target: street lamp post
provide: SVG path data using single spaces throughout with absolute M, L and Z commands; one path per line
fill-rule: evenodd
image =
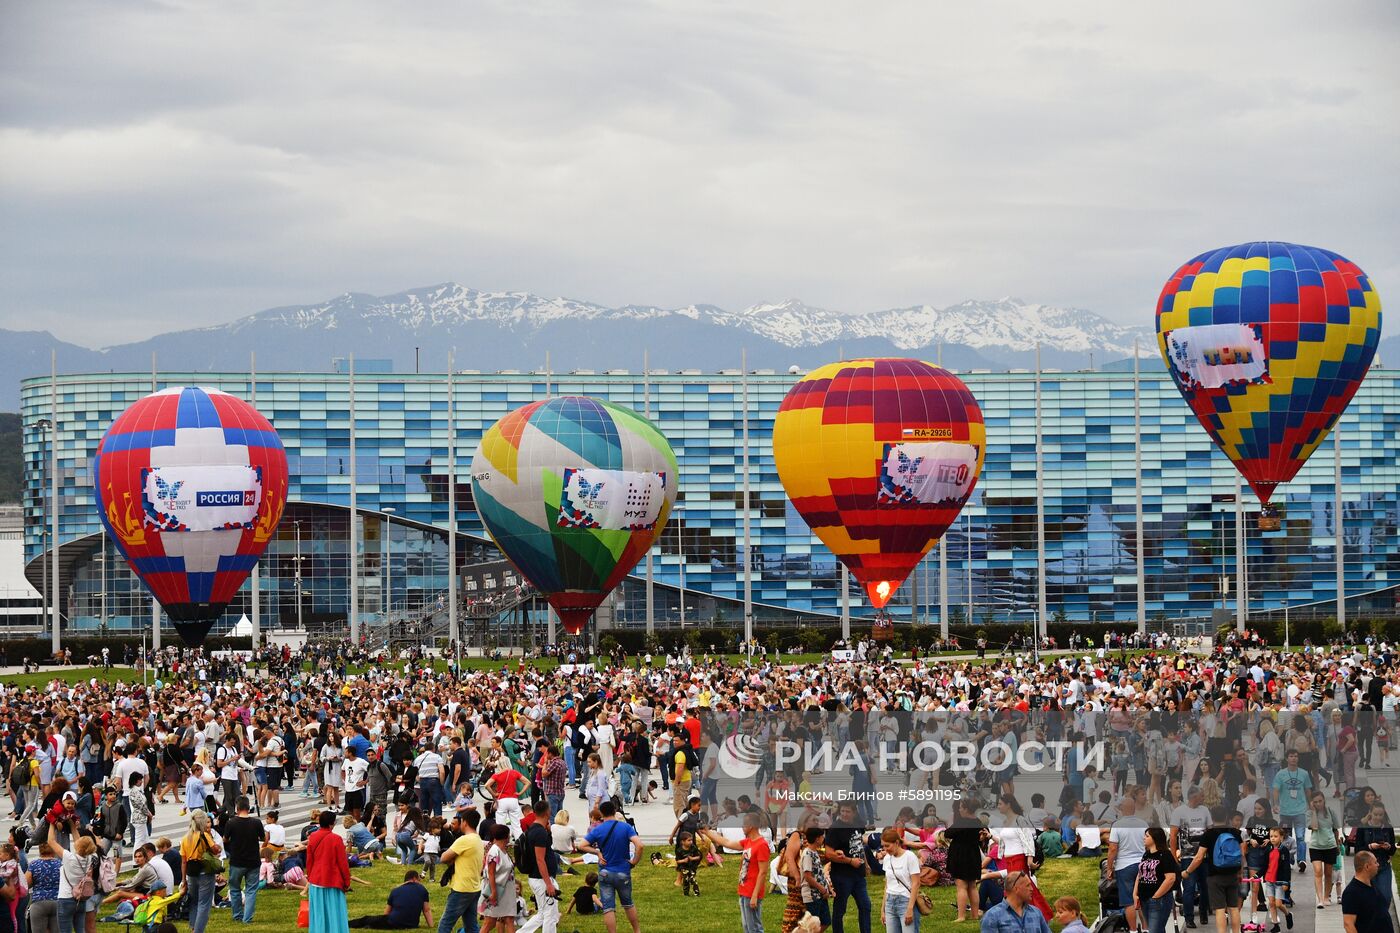
M 106 543 L 104 539 L 101 553 L 93 558 L 94 562 L 98 564 L 100 569 L 100 615 L 99 620 L 101 633 L 104 643 L 108 633 L 107 608 L 107 568 Z
M 301 527 L 302 522 L 298 520 L 293 522 L 295 530 L 295 545 L 296 549 L 295 560 L 295 588 L 297 604 L 297 631 L 304 631 L 303 617 L 302 576 Z
M 41 549 L 40 558 L 43 577 L 43 631 L 47 631 L 50 623 L 47 543 L 48 539 L 48 516 L 49 512 L 48 485 L 48 475 L 49 467 L 48 454 L 49 432 L 53 425 L 50 419 L 39 419 L 31 425 L 40 431 L 42 436 L 40 453 L 41 483 L 38 497 L 40 506 L 41 520 Z
M 686 557 L 684 553 L 682 507 L 679 502 L 674 506 L 678 541 L 677 541 L 679 560 L 679 624 L 683 631 L 685 624 L 685 587 Z
M 386 627 L 391 625 L 390 616 L 392 605 L 392 516 L 397 510 L 393 507 L 384 507 L 382 511 L 388 516 L 385 523 L 385 560 L 384 567 L 385 583 L 383 604 Z M 390 634 L 386 631 L 386 637 Z

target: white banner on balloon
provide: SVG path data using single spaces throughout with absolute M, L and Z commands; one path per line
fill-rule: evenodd
M 565 470 L 557 526 L 567 528 L 583 528 L 605 530 L 646 530 L 655 526 L 665 501 L 666 478 L 664 473 L 581 468 Z
M 1264 381 L 1267 371 L 1266 352 L 1260 336 L 1253 326 L 1239 323 L 1223 323 L 1191 326 L 1170 331 L 1165 336 L 1171 366 L 1182 383 L 1191 388 L 1219 388 L 1231 383 L 1251 383 Z
M 163 532 L 205 531 L 247 528 L 256 520 L 262 495 L 261 481 L 256 468 L 246 465 L 169 465 L 143 470 L 143 481 L 145 524 L 148 529 Z
M 976 477 L 977 450 L 973 445 L 947 442 L 886 444 L 880 474 L 879 505 L 934 504 L 961 500 L 967 495 Z

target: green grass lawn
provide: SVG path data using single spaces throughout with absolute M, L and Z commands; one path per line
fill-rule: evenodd
M 722 868 L 706 868 L 700 873 L 701 898 L 684 898 L 674 885 L 675 869 L 651 865 L 646 854 L 634 875 L 634 896 L 642 929 L 696 933 L 731 933 L 739 927 L 736 887 L 740 857 L 728 855 Z M 1051 861 L 1040 873 L 1040 886 L 1052 904 L 1056 897 L 1070 893 L 1080 899 L 1091 922 L 1096 913 L 1096 861 L 1063 859 Z M 403 878 L 403 867 L 381 861 L 371 868 L 353 870 L 354 876 L 372 881 L 371 885 L 354 885 L 348 899 L 350 917 L 383 913 L 386 893 Z M 252 930 L 273 933 L 294 930 L 300 898 L 295 892 L 265 890 L 259 893 Z M 940 887 L 934 892 L 935 914 L 921 923 L 922 931 L 938 930 L 954 933 L 968 925 L 954 925 L 953 887 Z M 601 915 L 580 916 L 562 916 L 559 930 L 601 933 L 605 930 Z M 776 932 L 780 929 L 785 897 L 775 894 L 766 899 L 764 910 L 765 929 Z M 214 912 L 208 929 L 214 933 L 231 933 L 235 928 L 226 909 Z M 870 884 L 875 930 L 884 928 L 878 917 L 882 880 L 872 876 Z M 446 901 L 446 889 L 428 882 L 435 921 Z M 563 893 L 561 906 L 568 903 L 582 876 L 565 876 L 560 882 Z M 846 912 L 854 929 L 854 904 Z M 628 929 L 625 919 L 618 928 Z
M 82 681 L 87 681 L 96 678 L 100 681 L 112 683 L 140 681 L 140 676 L 132 667 L 114 667 L 105 672 L 99 667 L 52 668 L 35 673 L 10 675 L 6 677 L 6 683 L 21 687 L 41 687 L 50 683 L 56 678 L 70 685 Z

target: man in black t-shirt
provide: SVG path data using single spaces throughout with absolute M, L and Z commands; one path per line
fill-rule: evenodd
M 455 796 L 457 790 L 462 783 L 469 782 L 471 777 L 471 761 L 469 751 L 463 746 L 461 738 L 454 735 L 451 739 L 451 751 L 447 765 L 450 794 Z
M 391 890 L 388 896 L 386 909 L 383 914 L 356 918 L 347 923 L 350 928 L 388 929 L 414 929 L 419 927 L 420 916 L 430 928 L 433 924 L 429 892 L 421 883 L 418 871 L 410 870 L 405 873 L 404 883 Z
M 1226 929 L 1224 920 L 1228 919 L 1228 929 L 1240 930 L 1240 912 L 1242 901 L 1240 878 L 1243 866 L 1243 843 L 1241 831 L 1226 825 L 1228 815 L 1223 808 L 1218 807 L 1212 810 L 1213 825 L 1207 830 L 1193 859 L 1183 870 L 1183 878 L 1203 870 L 1206 875 L 1206 890 L 1210 905 L 1215 914 L 1217 929 Z M 1223 836 L 1232 839 L 1233 843 L 1218 844 Z M 1221 916 L 1228 911 L 1228 918 Z M 1228 857 L 1230 861 L 1220 860 Z
M 1369 851 L 1360 851 L 1354 857 L 1354 877 L 1344 890 L 1341 900 L 1343 920 L 1347 933 L 1393 933 L 1388 906 L 1374 882 L 1379 871 L 1379 864 L 1375 856 Z
M 236 815 L 228 821 L 224 831 L 224 847 L 229 860 L 228 891 L 232 916 L 236 922 L 252 923 L 258 887 L 262 844 L 265 838 L 264 823 L 250 815 L 250 802 L 247 796 L 240 796 L 235 803 Z
M 552 848 L 551 811 L 548 802 L 541 800 L 532 806 L 534 818 L 524 832 L 524 846 L 527 856 L 521 868 L 525 871 L 536 909 L 536 914 L 528 923 L 531 929 L 541 929 L 550 933 L 557 931 L 560 913 L 558 904 L 559 890 L 555 880 L 559 867 L 558 856 Z M 545 868 L 541 872 L 541 862 Z
M 871 904 L 866 881 L 867 866 L 864 839 L 865 828 L 858 821 L 856 805 L 847 800 L 839 804 L 836 819 L 826 833 L 826 842 L 823 853 L 830 865 L 830 878 L 834 893 L 832 915 L 832 929 L 837 933 L 844 933 L 844 918 L 848 899 L 854 899 L 857 907 L 860 933 L 871 933 Z

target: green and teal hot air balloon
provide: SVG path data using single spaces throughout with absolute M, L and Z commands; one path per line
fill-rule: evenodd
M 627 575 L 661 535 L 677 495 L 677 462 L 669 443 L 649 421 L 629 409 L 582 396 L 563 396 L 527 405 L 504 416 L 486 432 L 472 463 L 474 499 L 483 523 L 493 540 L 519 572 L 544 594 L 570 634 L 577 634 L 610 591 Z

